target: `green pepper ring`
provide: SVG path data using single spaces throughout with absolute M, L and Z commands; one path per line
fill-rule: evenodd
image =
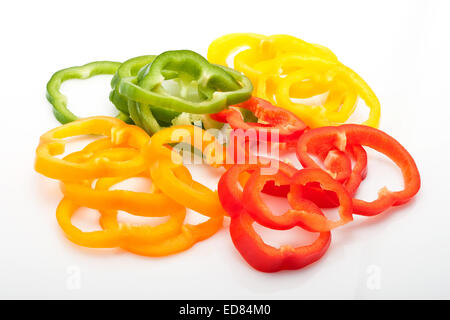
M 53 74 L 53 75 L 47 84 L 47 99 L 53 106 L 53 112 L 56 118 L 60 123 L 65 124 L 80 119 L 75 115 L 67 108 L 67 97 L 60 92 L 61 84 L 65 81 L 71 79 L 86 79 L 96 75 L 110 75 L 114 74 L 121 64 L 120 62 L 104 61 L 96 61 L 80 66 L 72 67 L 60 70 Z M 119 110 L 119 113 L 116 117 L 121 120 L 126 122 L 130 122 L 130 117 Z
M 109 97 L 111 102 L 115 105 L 117 109 L 129 115 L 128 104 L 128 99 L 124 96 L 118 93 L 116 88 L 121 79 L 126 77 L 130 77 L 137 74 L 140 69 L 146 65 L 152 63 L 156 56 L 152 55 L 145 55 L 132 58 L 126 61 L 119 66 L 113 77 L 111 81 L 111 86 L 112 90 Z
M 212 65 L 220 68 L 228 74 L 238 83 L 240 88 L 236 90 L 222 92 L 216 91 L 212 93 L 211 98 L 200 102 L 195 102 L 187 101 L 182 98 L 164 95 L 141 88 L 138 82 L 140 76 L 128 77 L 122 78 L 117 85 L 116 90 L 122 95 L 129 99 L 145 105 L 156 105 L 160 107 L 169 109 L 178 112 L 185 112 L 195 114 L 217 113 L 227 106 L 245 101 L 251 97 L 253 87 L 249 79 L 239 72 L 219 65 Z M 141 71 L 143 72 L 140 77 L 142 78 L 146 68 L 144 67 Z
M 118 85 L 123 78 L 137 76 L 138 72 L 144 67 L 151 64 L 156 57 L 155 55 L 145 55 L 132 58 L 126 61 L 118 68 L 111 81 L 112 90 L 110 94 L 110 100 L 116 107 L 120 111 L 130 116 L 135 124 L 145 129 L 149 133 L 151 134 L 161 129 L 160 124 L 156 119 L 162 119 L 164 120 L 171 119 L 179 115 L 179 113 L 165 108 L 153 107 L 146 106 L 142 106 L 138 103 L 120 94 L 117 89 Z

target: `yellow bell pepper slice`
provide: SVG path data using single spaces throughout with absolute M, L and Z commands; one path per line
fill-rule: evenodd
M 380 115 L 380 104 L 375 94 L 363 79 L 351 69 L 340 63 L 332 51 L 325 47 L 316 44 L 312 44 L 288 35 L 279 35 L 265 36 L 257 34 L 230 34 L 219 38 L 212 42 L 208 50 L 208 58 L 211 62 L 230 66 L 244 73 L 253 82 L 255 95 L 283 108 L 290 110 L 300 117 L 305 123 L 311 127 L 338 125 L 346 122 L 354 111 L 358 97 L 362 98 L 370 110 L 368 119 L 362 124 L 378 128 Z M 306 99 L 328 92 L 328 99 L 321 105 L 313 105 L 292 101 L 292 99 Z M 232 54 L 238 52 L 233 58 Z M 234 62 L 229 61 L 232 57 Z
M 148 144 L 150 137 L 141 129 L 135 126 L 127 125 L 123 121 L 110 117 L 92 117 L 74 121 L 49 131 L 41 136 L 39 145 L 36 150 L 35 170 L 40 173 L 50 178 L 68 181 L 76 181 L 86 179 L 94 179 L 99 177 L 128 175 L 142 172 L 146 165 L 144 159 L 140 154 L 132 159 L 121 161 L 112 161 L 106 158 L 95 158 L 90 161 L 80 163 L 76 163 L 55 157 L 64 153 L 66 142 L 65 138 L 88 134 L 108 136 L 112 145 L 117 146 L 128 146 L 139 149 Z
M 125 190 L 108 190 L 114 185 L 131 177 L 119 177 L 99 178 L 95 184 L 95 190 L 91 187 L 93 180 L 67 183 L 62 182 L 62 187 L 65 197 L 60 207 L 57 211 L 57 220 L 69 239 L 79 245 L 95 248 L 122 246 L 124 242 L 128 243 L 141 244 L 154 243 L 179 234 L 185 218 L 186 209 L 155 189 L 151 193 L 137 192 Z M 107 138 L 92 142 L 80 151 L 69 154 L 64 159 L 68 161 L 80 163 L 88 161 L 92 158 L 106 158 L 122 160 L 135 156 L 138 151 L 131 148 L 114 148 L 102 149 L 110 144 Z M 71 216 L 79 206 L 83 206 L 99 210 L 101 214 L 100 222 L 104 230 L 92 232 L 83 232 L 71 224 Z M 118 210 L 122 210 L 134 215 L 150 217 L 169 217 L 168 221 L 156 226 L 141 225 L 137 226 L 126 224 L 119 224 L 117 220 Z M 186 179 L 186 174 L 190 177 L 189 171 L 178 172 Z M 150 172 L 146 171 L 138 176 L 148 177 Z
M 225 148 L 217 143 L 214 137 L 200 128 L 190 125 L 184 126 L 175 126 L 161 130 L 152 136 L 151 142 L 145 150 L 145 155 L 150 163 L 150 168 L 151 176 L 156 186 L 175 201 L 182 205 L 187 207 L 209 217 L 223 216 L 225 213 L 220 203 L 217 192 L 212 190 L 201 184 L 192 180 L 186 182 L 179 179 L 174 172 L 177 168 L 183 166 L 182 160 L 180 155 L 167 146 L 168 144 L 185 143 L 207 154 L 207 162 L 216 167 L 224 164 L 224 158 L 226 154 Z
M 362 124 L 378 128 L 380 116 L 380 104 L 378 99 L 372 90 L 364 80 L 351 69 L 340 63 L 300 54 L 288 54 L 283 56 L 262 62 L 255 66 L 264 73 L 272 74 L 276 74 L 287 68 L 293 68 L 297 66 L 298 71 L 290 73 L 284 77 L 275 77 L 276 99 L 278 106 L 285 108 L 296 114 L 308 125 L 312 127 L 341 124 L 347 120 L 353 111 L 355 106 L 354 100 L 356 101 L 355 94 L 362 98 L 370 109 L 369 118 Z M 342 82 L 349 87 L 349 101 L 345 103 L 341 109 L 333 114 L 326 115 L 326 109 L 321 106 L 309 106 L 302 104 L 297 104 L 290 99 L 290 92 L 293 85 L 303 80 L 307 77 L 303 68 L 317 68 L 329 70 L 331 78 L 334 78 L 336 83 Z

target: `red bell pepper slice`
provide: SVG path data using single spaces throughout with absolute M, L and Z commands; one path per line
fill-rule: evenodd
M 237 215 L 242 211 L 243 207 L 242 189 L 240 182 L 240 176 L 245 172 L 251 172 L 264 166 L 261 162 L 262 157 L 259 157 L 258 164 L 236 164 L 230 167 L 221 177 L 218 183 L 218 194 L 222 205 L 227 213 L 231 216 Z M 297 170 L 289 164 L 273 159 L 270 161 L 276 161 L 279 171 L 289 176 L 293 176 Z M 286 186 L 279 186 L 274 184 L 264 189 L 264 192 L 274 195 L 284 194 Z
M 299 226 L 307 230 L 315 232 L 326 232 L 343 225 L 353 220 L 352 213 L 352 204 L 351 197 L 341 183 L 335 180 L 327 173 L 319 169 L 303 169 L 298 171 L 293 177 L 289 177 L 281 172 L 274 175 L 263 175 L 260 170 L 255 170 L 246 184 L 243 191 L 244 207 L 249 214 L 259 223 L 269 228 L 282 230 L 289 229 L 295 226 Z M 320 183 L 322 189 L 334 192 L 337 196 L 340 204 L 339 211 L 340 219 L 337 221 L 332 221 L 322 215 L 317 215 L 316 212 L 320 210 L 318 206 L 311 201 L 303 198 L 301 189 L 297 189 L 296 196 L 288 195 L 289 202 L 293 208 L 280 215 L 274 215 L 270 208 L 267 206 L 261 198 L 261 191 L 267 181 L 274 181 L 279 184 L 286 184 L 291 183 L 291 188 L 298 186 L 305 186 L 309 183 L 316 182 Z
M 267 141 L 271 141 L 272 136 L 271 132 L 278 132 L 278 142 L 285 142 L 297 140 L 300 135 L 304 132 L 307 127 L 302 120 L 289 111 L 273 105 L 269 102 L 260 98 L 252 97 L 250 99 L 235 106 L 249 110 L 259 119 L 265 123 L 251 122 L 245 122 L 241 113 L 232 107 L 224 110 L 216 114 L 211 115 L 211 118 L 217 121 L 228 123 L 233 129 L 241 129 L 245 131 L 250 129 L 254 130 L 258 138 Z
M 231 218 L 230 229 L 230 234 L 233 242 L 236 248 L 244 259 L 255 269 L 264 272 L 276 272 L 282 270 L 288 270 L 299 269 L 308 265 L 320 259 L 325 253 L 329 247 L 331 240 L 331 232 L 321 232 L 318 238 L 310 245 L 303 246 L 294 248 L 287 245 L 278 249 L 266 244 L 256 232 L 252 225 L 255 221 L 245 210 L 243 206 L 243 192 L 240 190 L 238 180 L 240 174 L 244 172 L 261 168 L 259 164 L 236 164 L 227 171 L 220 179 L 218 189 L 219 197 L 224 208 L 229 214 Z M 280 175 L 288 175 L 293 172 L 291 166 L 280 162 Z M 319 208 L 311 203 L 310 214 L 324 215 Z M 291 204 L 294 208 L 305 209 L 305 204 L 294 199 Z
M 323 154 L 317 155 L 323 162 L 328 172 L 344 185 L 349 194 L 353 197 L 363 179 L 365 179 L 367 172 L 367 154 L 364 148 L 359 145 L 352 145 L 346 147 L 346 152 L 344 153 L 335 149 L 332 149 L 329 154 L 334 151 L 337 156 L 330 159 L 329 155 L 324 161 Z M 335 193 L 328 191 L 322 189 L 319 183 L 311 183 L 306 186 L 301 188 L 303 197 L 312 201 L 321 208 L 333 208 L 338 206 L 339 202 Z M 304 160 L 304 153 L 297 157 L 305 168 L 319 168 L 319 165 L 314 162 L 309 162 L 311 158 Z M 348 168 L 346 162 L 348 160 L 351 166 L 351 162 L 350 157 L 355 161 L 353 168 Z M 343 168 L 340 175 L 334 174 L 333 173 L 338 171 L 339 166 Z M 330 161 L 340 162 L 342 163 L 330 163 Z M 291 191 L 295 194 L 295 190 Z
M 401 169 L 404 182 L 404 189 L 400 191 L 392 192 L 385 187 L 379 190 L 377 199 L 373 201 L 366 201 L 358 199 L 352 199 L 354 213 L 366 216 L 372 216 L 380 213 L 392 206 L 400 205 L 410 200 L 419 191 L 421 183 L 418 169 L 414 160 L 406 149 L 396 140 L 387 134 L 377 129 L 363 125 L 348 124 L 337 127 L 327 127 L 317 128 L 309 131 L 300 137 L 297 147 L 297 156 L 304 167 L 319 167 L 308 153 L 313 153 L 318 145 L 326 145 L 333 146 L 341 150 L 346 150 L 350 146 L 367 146 L 387 156 Z M 356 176 L 350 178 L 348 185 L 350 189 L 355 189 L 360 183 L 365 171 L 358 167 L 358 169 L 353 168 Z
M 282 270 L 290 270 L 302 268 L 320 259 L 325 253 L 329 247 L 331 240 L 331 232 L 321 232 L 318 238 L 312 244 L 295 248 L 288 245 L 283 246 L 278 249 L 266 244 L 256 232 L 252 225 L 254 221 L 249 214 L 244 211 L 240 214 L 231 218 L 230 229 L 230 234 L 234 245 L 244 259 L 255 269 L 264 272 L 276 272 Z M 320 210 L 315 213 L 319 216 L 322 214 Z

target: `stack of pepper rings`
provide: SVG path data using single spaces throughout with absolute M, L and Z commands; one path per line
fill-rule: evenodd
M 186 250 L 196 243 L 211 236 L 222 227 L 224 212 L 216 193 L 199 183 L 193 180 L 187 168 L 179 161 L 174 160 L 169 144 L 183 142 L 185 133 L 201 136 L 203 140 L 192 143 L 195 148 L 200 142 L 207 149 L 216 144 L 214 138 L 200 128 L 192 126 L 175 126 L 161 131 L 153 136 L 150 144 L 150 137 L 140 128 L 110 117 L 92 117 L 75 121 L 52 130 L 42 136 L 37 150 L 35 167 L 38 172 L 48 177 L 61 180 L 61 187 L 64 197 L 57 209 L 57 219 L 60 226 L 70 240 L 79 245 L 94 248 L 106 248 L 119 247 L 134 253 L 147 256 L 164 256 Z M 101 215 L 100 221 L 103 231 L 83 232 L 71 223 L 71 218 L 78 207 L 86 207 L 98 210 Z M 169 217 L 168 221 L 158 226 L 137 226 L 118 223 L 117 216 L 118 209 L 134 215 L 149 217 Z M 151 177 L 155 188 L 149 193 L 124 190 L 109 190 L 116 184 L 131 177 Z M 63 154 L 67 138 L 89 134 L 106 136 L 87 145 L 84 149 L 67 155 L 61 159 L 55 156 Z M 190 208 L 208 217 L 207 221 L 197 225 L 185 224 L 186 208 Z M 176 135 L 177 130 L 184 134 Z
M 166 51 L 158 56 L 149 55 L 132 58 L 122 63 L 107 61 L 94 62 L 81 66 L 64 69 L 55 73 L 47 84 L 47 98 L 52 105 L 54 114 L 58 121 L 64 124 L 79 118 L 68 109 L 66 97 L 60 91 L 61 83 L 69 79 L 84 79 L 101 74 L 114 74 L 111 84 L 110 100 L 120 112 L 116 117 L 129 123 L 133 123 L 144 129 L 148 134 L 152 134 L 164 127 L 169 127 L 175 124 L 190 124 L 200 120 L 206 128 L 214 127 L 215 122 L 209 119 L 208 115 L 219 111 L 228 106 L 247 100 L 251 95 L 253 88 L 248 78 L 233 69 L 218 65 L 213 65 L 200 55 L 192 51 L 187 50 Z
M 416 164 L 407 150 L 392 137 L 377 129 L 379 118 L 379 103 L 374 93 L 358 75 L 340 63 L 329 49 L 286 35 L 266 36 L 254 34 L 232 34 L 215 40 L 208 49 L 208 58 L 213 64 L 194 52 L 185 50 L 166 52 L 158 56 L 143 56 L 131 59 L 122 64 L 105 61 L 61 70 L 54 74 L 47 86 L 47 96 L 52 105 L 55 116 L 63 125 L 42 135 L 36 153 L 35 170 L 48 177 L 60 180 L 64 196 L 57 209 L 57 221 L 69 240 L 79 245 L 94 248 L 120 248 L 143 256 L 163 256 L 178 253 L 211 236 L 223 227 L 223 218 L 229 215 L 231 239 L 242 257 L 256 270 L 267 272 L 301 268 L 321 259 L 331 243 L 331 231 L 352 221 L 354 215 L 373 216 L 409 201 L 420 189 L 420 177 Z M 62 81 L 74 78 L 88 78 L 97 74 L 114 74 L 110 99 L 120 112 L 116 118 L 102 116 L 80 119 L 67 109 L 67 99 L 59 91 Z M 371 148 L 389 157 L 401 170 L 405 189 L 394 192 L 381 188 L 376 200 L 369 202 L 356 198 L 358 187 L 366 177 L 368 157 L 364 147 Z M 267 245 L 253 228 L 254 222 L 277 231 L 299 227 L 320 235 L 312 244 L 300 247 L 283 246 L 278 248 Z M 216 192 L 193 179 L 177 147 L 180 143 L 186 145 L 188 152 L 198 150 L 209 165 L 223 171 Z M 72 224 L 71 217 L 80 206 L 99 210 L 101 231 L 84 232 Z M 252 152 L 250 144 L 267 144 L 294 152 L 303 168 L 299 169 L 277 158 L 270 158 Z M 132 177 L 145 177 L 153 180 L 150 193 L 111 189 L 117 184 Z M 168 217 L 167 221 L 157 226 L 133 225 L 119 222 L 118 211 L 145 217 Z M 358 96 L 364 99 L 370 110 L 369 119 L 363 124 L 343 124 L 353 112 Z M 62 157 L 68 138 L 82 135 L 103 136 L 82 149 Z M 274 214 L 261 197 L 261 193 L 286 198 L 291 208 L 282 215 Z M 293 102 L 291 98 L 304 99 L 327 93 L 324 105 L 314 106 Z M 187 208 L 196 211 L 209 219 L 197 225 L 186 223 Z M 207 128 L 221 128 L 226 123 L 228 140 L 223 145 Z M 339 220 L 333 221 L 324 215 L 322 208 L 338 208 Z M 242 48 L 234 57 L 234 67 L 244 73 L 225 67 L 231 55 Z
M 304 169 L 298 170 L 287 163 L 272 159 L 271 166 L 275 161 L 278 169 L 274 174 L 263 173 L 267 166 L 267 160 L 262 164 L 235 164 L 224 173 L 220 179 L 218 186 L 219 197 L 223 206 L 231 218 L 230 233 L 234 245 L 248 263 L 257 270 L 265 272 L 273 272 L 289 269 L 299 269 L 321 258 L 328 248 L 331 238 L 331 230 L 351 222 L 354 214 L 366 216 L 373 216 L 383 212 L 393 206 L 404 204 L 416 194 L 420 187 L 420 177 L 416 164 L 408 151 L 393 138 L 378 129 L 356 124 L 349 124 L 336 127 L 323 127 L 309 130 L 301 135 L 295 148 L 296 154 Z M 366 176 L 367 164 L 367 155 L 363 146 L 371 148 L 389 157 L 401 170 L 404 182 L 404 190 L 392 192 L 383 187 L 379 192 L 376 200 L 369 202 L 355 198 L 356 190 Z M 310 245 L 294 248 L 285 245 L 278 249 L 267 245 L 252 227 L 254 222 L 274 230 L 286 230 L 297 226 L 311 232 L 317 232 L 321 235 Z M 282 215 L 274 214 L 261 197 L 261 192 L 287 198 L 291 208 Z M 338 208 L 340 220 L 335 221 L 326 218 L 320 208 Z M 318 164 L 313 156 L 324 161 Z
M 380 115 L 380 104 L 375 94 L 363 79 L 351 69 L 339 62 L 331 50 L 323 46 L 309 43 L 294 37 L 286 35 L 279 35 L 267 36 L 250 33 L 235 33 L 218 38 L 211 43 L 208 50 L 208 60 L 214 63 L 230 66 L 244 73 L 253 83 L 255 96 L 265 99 L 278 106 L 291 111 L 304 121 L 310 128 L 341 124 L 347 121 L 356 108 L 357 97 L 361 97 L 370 109 L 369 117 L 363 124 L 374 127 L 378 127 Z M 327 99 L 321 104 L 306 104 L 306 99 L 325 94 Z

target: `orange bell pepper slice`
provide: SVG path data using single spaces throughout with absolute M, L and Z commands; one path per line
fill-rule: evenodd
M 90 247 L 113 247 L 122 246 L 123 242 L 144 243 L 154 243 L 175 235 L 180 234 L 187 210 L 157 190 L 153 190 L 153 193 L 136 192 L 125 190 L 108 190 L 114 185 L 131 177 L 125 177 L 112 177 L 99 179 L 95 185 L 95 189 L 91 189 L 92 181 L 85 181 L 77 183 L 61 183 L 66 197 L 57 213 L 58 221 L 70 240 L 80 245 Z M 101 139 L 91 143 L 82 150 L 68 155 L 64 159 L 73 162 L 85 162 L 94 157 L 113 157 L 117 160 L 122 160 L 136 155 L 137 150 L 129 148 L 119 148 L 103 149 L 108 143 L 107 139 Z M 96 232 L 83 232 L 71 224 L 70 218 L 79 206 L 84 206 L 100 210 L 101 215 L 100 222 L 104 230 Z M 135 226 L 127 224 L 119 224 L 117 220 L 117 210 L 122 210 L 137 216 L 164 217 L 169 215 L 169 220 L 157 226 Z M 186 178 L 191 177 L 187 170 L 179 173 Z M 139 176 L 149 176 L 148 170 Z
M 72 242 L 78 245 L 91 248 L 114 248 L 119 246 L 121 241 L 121 231 L 118 229 L 110 229 L 106 230 L 85 232 L 74 226 L 71 221 L 72 216 L 80 206 L 74 202 L 67 198 L 63 198 L 59 204 L 56 211 L 56 216 L 58 223 L 68 239 Z
M 149 171 L 146 170 L 141 173 L 136 175 L 130 175 L 119 177 L 102 178 L 97 181 L 95 188 L 92 188 L 92 180 L 86 180 L 79 182 L 61 182 L 61 190 L 64 195 L 79 205 L 93 209 L 112 210 L 122 210 L 135 215 L 142 216 L 166 216 L 166 210 L 179 210 L 181 206 L 161 192 L 148 193 L 125 190 L 109 190 L 105 187 L 101 188 L 96 187 L 100 184 L 106 184 L 107 181 L 113 185 L 119 182 L 136 176 L 149 177 Z M 139 153 L 137 150 L 124 148 L 116 148 L 92 152 L 96 143 L 98 147 L 103 144 L 104 140 L 98 140 L 90 144 L 83 150 L 66 156 L 64 159 L 72 162 L 85 162 L 95 158 L 104 158 L 120 160 L 132 157 Z M 151 212 L 148 208 L 152 208 Z
M 121 247 L 128 251 L 138 255 L 155 257 L 162 256 L 166 256 L 184 251 L 192 247 L 193 245 L 210 237 L 223 227 L 223 216 L 218 216 L 211 218 L 205 222 L 196 225 L 186 224 L 182 227 L 182 232 L 176 236 L 165 240 L 156 244 L 135 244 L 127 243 Z
M 216 142 L 214 137 L 198 127 L 188 125 L 186 126 L 175 126 L 161 130 L 152 136 L 151 142 L 145 150 L 145 155 L 148 161 L 151 163 L 150 168 L 151 176 L 156 186 L 175 201 L 206 216 L 211 217 L 223 216 L 225 213 L 221 205 L 216 191 L 214 191 L 199 183 L 192 180 L 186 182 L 179 179 L 174 172 L 178 168 L 183 166 L 181 156 L 166 146 L 167 144 L 171 144 L 184 142 L 205 153 L 207 158 L 207 162 L 216 167 L 224 163 L 224 158 L 226 154 L 225 149 Z

